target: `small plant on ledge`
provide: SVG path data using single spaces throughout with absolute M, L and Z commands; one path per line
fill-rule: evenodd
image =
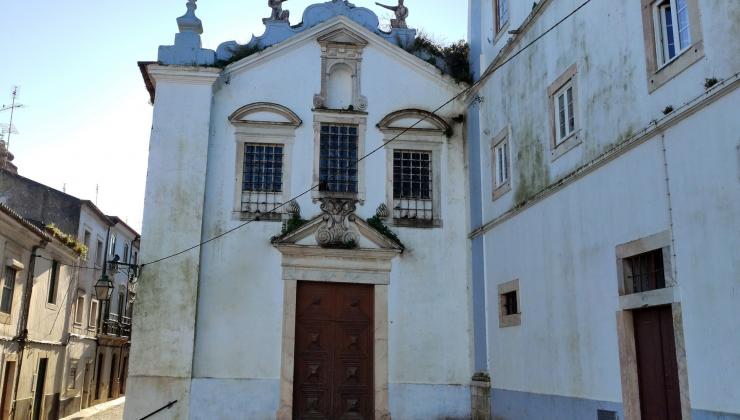
M 706 78 L 705 81 L 704 86 L 707 91 L 719 83 L 719 80 L 715 77 L 711 77 L 713 78 Z
M 376 214 L 376 215 L 366 220 L 368 224 L 372 227 L 377 231 L 385 236 L 394 242 L 398 245 L 403 249 L 405 249 L 405 247 L 396 233 L 386 226 L 381 217 Z

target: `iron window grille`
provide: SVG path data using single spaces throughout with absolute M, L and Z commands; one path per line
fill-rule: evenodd
M 394 200 L 393 215 L 395 219 L 405 219 L 427 221 L 432 221 L 434 216 L 433 211 L 433 185 L 432 162 L 432 153 L 427 151 L 393 150 L 393 196 Z
M 11 267 L 6 267 L 4 273 L 2 288 L 2 294 L 0 302 L 0 312 L 8 314 L 11 312 L 14 287 L 14 285 L 17 271 Z
M 627 283 L 627 286 L 631 293 L 639 293 L 659 289 L 666 288 L 663 255 L 662 248 L 652 251 L 630 257 L 624 260 Z
M 241 212 L 255 214 L 263 214 L 272 219 L 280 219 L 281 215 L 279 211 L 272 212 L 281 202 L 283 187 L 283 160 L 284 150 L 283 145 L 275 144 L 267 144 L 245 143 L 244 148 L 241 207 Z
M 319 184 L 319 192 L 346 194 L 356 194 L 358 190 L 358 129 L 357 125 L 322 124 L 320 135 Z

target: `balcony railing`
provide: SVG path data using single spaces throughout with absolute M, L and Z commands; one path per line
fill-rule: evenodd
M 102 334 L 105 335 L 121 337 L 131 337 L 131 318 L 123 316 L 119 318 L 117 314 L 112 313 L 108 315 L 108 319 L 103 322 L 102 330 Z

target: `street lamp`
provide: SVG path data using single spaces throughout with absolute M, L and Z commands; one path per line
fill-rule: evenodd
M 103 274 L 99 281 L 94 286 L 97 298 L 102 301 L 107 301 L 111 298 L 114 287 L 113 283 L 107 275 Z

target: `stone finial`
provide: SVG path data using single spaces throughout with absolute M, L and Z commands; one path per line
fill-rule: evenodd
M 406 23 L 406 18 L 408 18 L 409 12 L 408 8 L 404 4 L 404 0 L 398 0 L 398 6 L 391 6 L 382 4 L 376 2 L 376 5 L 392 11 L 395 13 L 396 19 L 391 19 L 391 28 L 400 28 L 404 29 L 408 27 Z
M 203 28 L 201 20 L 195 15 L 195 10 L 197 9 L 196 0 L 189 0 L 186 4 L 187 12 L 182 16 L 177 19 L 178 26 L 181 33 L 186 32 L 192 32 L 198 34 L 203 34 Z
M 381 219 L 385 219 L 389 217 L 390 216 L 390 212 L 386 204 L 385 203 L 381 203 L 378 207 L 376 211 L 376 216 Z
M 168 65 L 204 65 L 209 66 L 214 64 L 215 60 L 215 52 L 207 49 L 203 49 L 200 36 L 203 32 L 203 26 L 201 21 L 195 14 L 195 10 L 197 9 L 196 0 L 188 0 L 187 5 L 187 12 L 182 16 L 177 19 L 179 31 L 175 36 L 175 41 L 174 45 L 166 46 L 160 46 L 158 56 L 158 61 L 163 64 Z
M 272 9 L 271 18 L 263 20 L 266 21 L 283 21 L 289 21 L 290 12 L 287 10 L 283 10 L 282 5 L 283 1 L 284 2 L 288 0 L 268 0 L 268 6 Z

